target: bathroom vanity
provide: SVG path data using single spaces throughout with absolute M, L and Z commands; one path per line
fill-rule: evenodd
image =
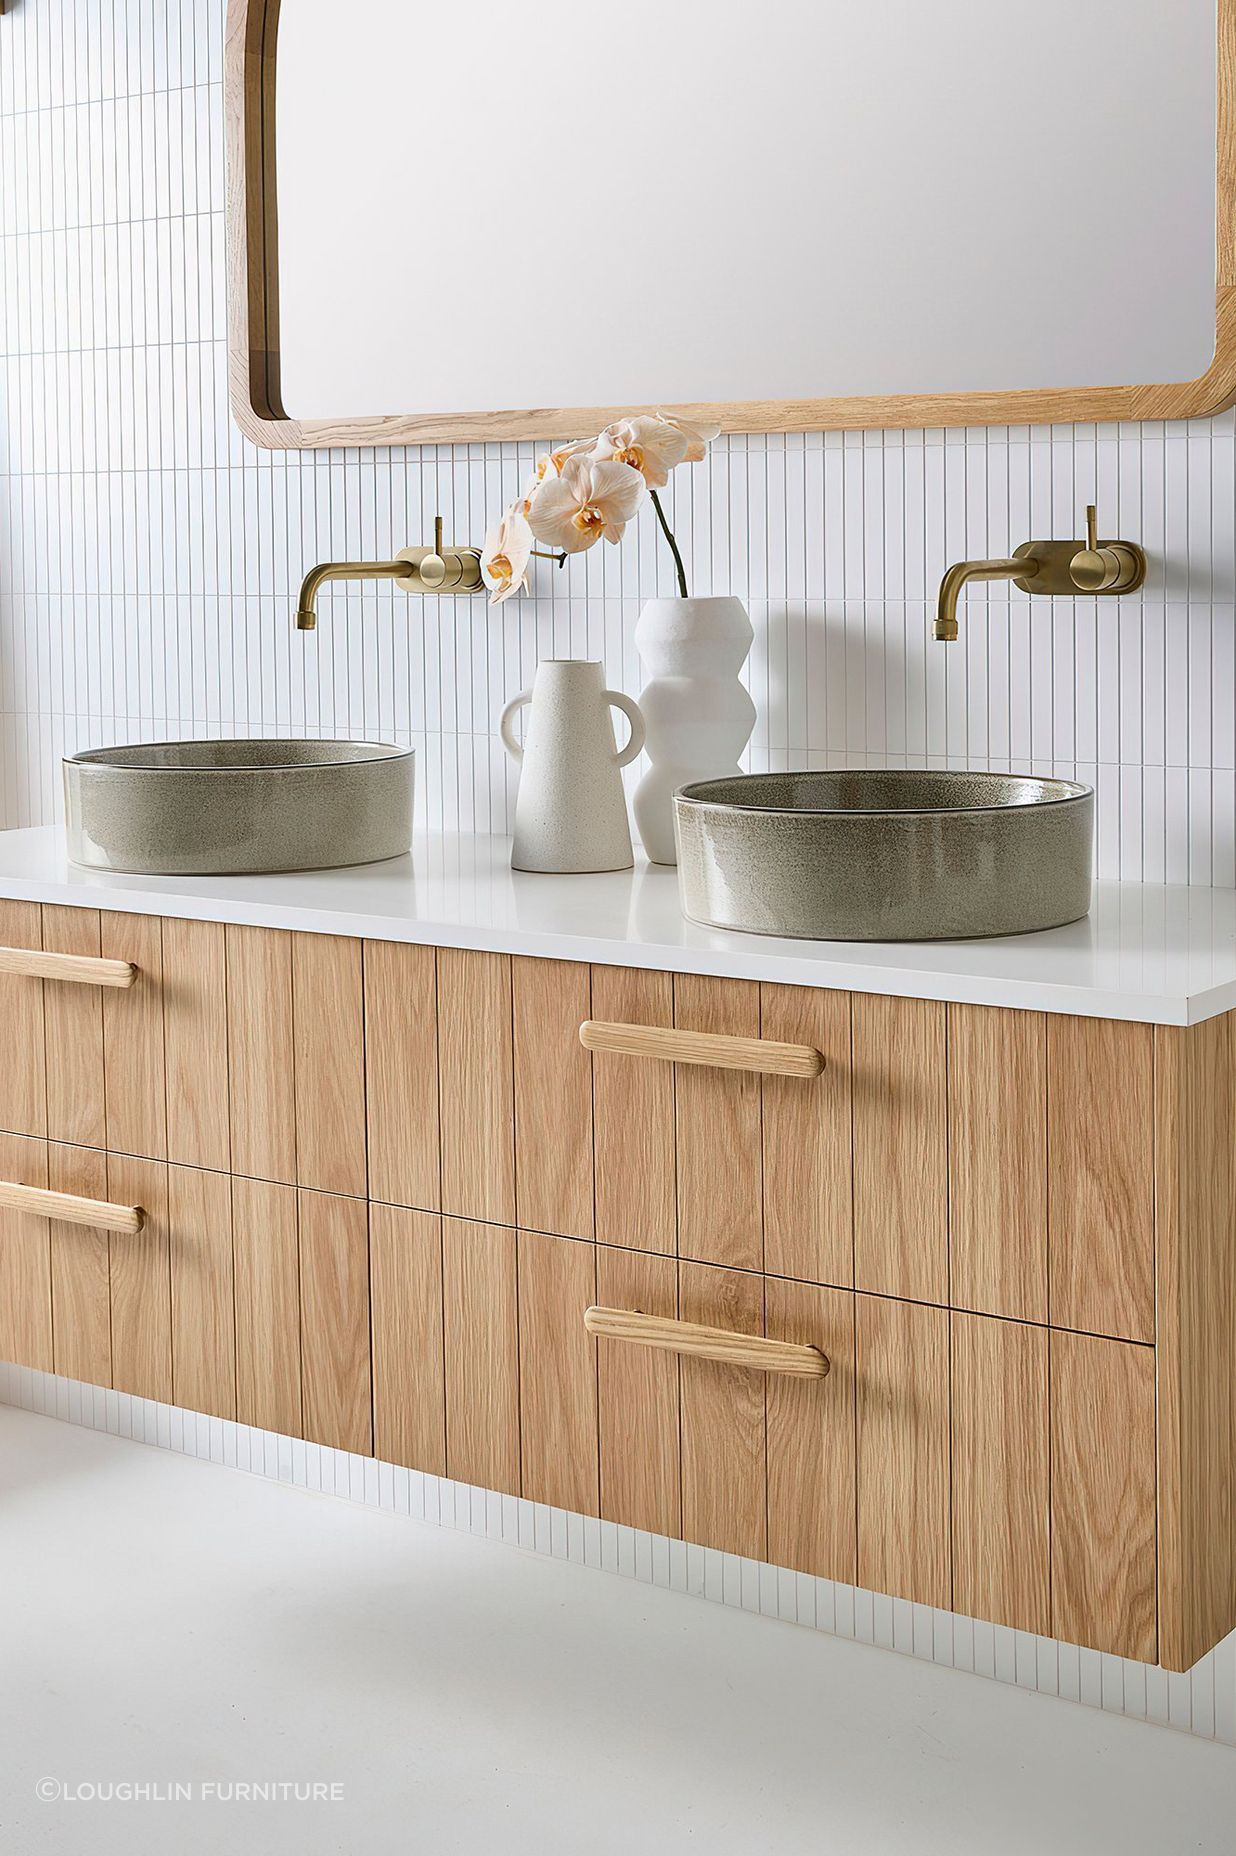
M 419 840 L 413 860 L 323 875 L 237 878 L 98 877 L 66 866 L 57 832 L 38 830 L 0 839 L 0 995 L 7 1034 L 0 1109 L 0 1358 L 1180 1670 L 1236 1625 L 1236 1162 L 1236 893 L 1099 884 L 1091 918 L 1047 935 L 965 945 L 851 946 L 726 935 L 682 922 L 672 871 L 558 879 L 513 876 L 501 839 Z

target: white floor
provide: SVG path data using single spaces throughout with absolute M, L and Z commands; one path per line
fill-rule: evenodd
M 487 1852 L 710 1853 L 840 1856 L 1141 1856 L 1230 1855 L 1236 1842 L 1236 1751 L 304 1491 L 9 1408 L 0 1411 L 0 1847 L 16 1853 L 307 1855 L 330 1851 L 436 1856 Z M 302 1800 L 277 1790 L 318 1784 L 342 1795 Z M 238 1783 L 274 1791 L 239 1802 L 228 1794 Z

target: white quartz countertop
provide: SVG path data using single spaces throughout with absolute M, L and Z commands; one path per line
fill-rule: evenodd
M 0 831 L 0 897 L 378 939 L 486 949 L 508 953 L 1168 1024 L 1192 1024 L 1236 1007 L 1236 891 L 1112 882 L 1097 883 L 1090 917 L 1054 931 L 982 941 L 886 944 L 800 941 L 710 930 L 682 919 L 674 870 L 639 863 L 633 872 L 580 876 L 540 876 L 510 871 L 507 839 L 464 834 L 418 835 L 410 857 L 339 871 L 244 877 L 149 877 L 98 874 L 69 865 L 58 829 Z

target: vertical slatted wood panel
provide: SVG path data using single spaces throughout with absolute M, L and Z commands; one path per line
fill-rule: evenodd
M 944 1304 L 948 1301 L 946 1066 L 945 1007 L 937 1002 L 858 995 L 853 996 L 853 1090 L 855 1238 L 855 1283 L 860 1289 Z
M 109 1238 L 112 1356 L 112 1383 L 117 1390 L 169 1402 L 173 1397 L 167 1169 L 163 1163 L 126 1155 L 107 1155 L 107 1196 L 111 1202 L 142 1207 L 147 1215 L 143 1230 L 134 1235 L 111 1232 Z
M 54 1220 L 50 1225 L 54 1366 L 56 1373 L 97 1385 L 112 1385 L 109 1238 L 107 1231 Z M 98 1149 L 52 1143 L 48 1150 L 48 1184 L 51 1190 L 99 1200 L 108 1199 L 107 1156 Z
M 370 942 L 363 949 L 364 979 L 366 1089 L 370 1194 L 377 1200 L 433 1211 L 440 1207 L 440 1185 L 436 975 L 436 955 L 432 947 Z
M 948 1073 L 951 1299 L 953 1306 L 1043 1324 L 1048 1315 L 1046 1023 L 1043 1013 L 951 1004 L 948 1008 Z
M 443 1287 L 441 1222 L 438 1215 L 375 1203 L 370 1209 L 370 1256 L 373 1335 L 374 1449 L 378 1458 L 437 1475 L 446 1474 L 445 1387 L 443 1345 Z
M 767 1503 L 764 1375 L 747 1369 L 684 1356 L 680 1361 L 683 1535 L 690 1541 L 759 1559 L 767 1558 Z M 763 1333 L 763 1283 L 760 1276 L 684 1262 L 679 1267 L 680 1315 L 686 1321 L 747 1334 Z
M 865 1587 L 948 1609 L 951 1603 L 949 1347 L 946 1310 L 859 1294 L 856 1309 L 858 1583 Z
M 1049 1294 L 1051 1324 L 1145 1342 L 1154 1339 L 1153 1122 L 1153 1031 L 1150 1025 L 1050 1015 L 1048 1022 L 1048 1109 L 1050 1269 Z
M 367 1205 L 353 1198 L 301 1190 L 299 1195 L 301 1356 L 304 1435 L 312 1441 L 364 1454 L 373 1452 L 368 1229 Z
M 1168 1669 L 1186 1669 L 1236 1625 L 1236 1093 L 1236 1021 L 1229 1014 L 1189 1029 L 1162 1026 L 1155 1029 L 1157 1345 L 1160 1659 Z
M 39 1137 L 47 1133 L 47 1105 L 44 1048 L 44 1017 L 43 984 L 39 980 L 11 974 L 0 974 L 0 1024 L 5 1028 L 8 1054 L 0 1067 L 0 1130 Z M 39 905 L 0 899 L 0 945 L 38 949 L 41 945 L 41 923 Z
M 596 1248 L 587 1242 L 520 1230 L 518 1237 L 518 1297 L 521 1482 L 523 1497 L 591 1515 L 599 1513 L 598 1466 L 597 1343 L 582 1325 L 584 1312 L 596 1299 Z
M 75 983 L 45 983 L 43 989 L 46 1053 L 47 1125 L 51 1140 L 94 1147 L 106 1146 L 103 1040 L 103 988 Z M 43 944 L 48 951 L 97 957 L 101 954 L 101 923 L 97 910 L 46 905 L 42 910 Z
M 512 962 L 516 1201 L 519 1223 L 526 1228 L 581 1237 L 594 1235 L 592 1058 L 579 1041 L 579 1025 L 591 1015 L 589 967 L 580 963 L 519 957 Z
M 697 1065 L 678 1065 L 676 1079 L 679 1247 L 683 1257 L 757 1271 L 763 1267 L 763 1205 L 760 1076 Z M 759 987 L 752 982 L 687 975 L 674 975 L 674 1014 L 677 1028 L 753 1038 L 759 1037 Z
M 224 1173 L 174 1166 L 168 1168 L 168 1223 L 171 1281 L 173 1399 L 181 1407 L 229 1419 L 236 1418 L 236 1324 L 232 1226 L 231 1182 Z
M 293 1187 L 238 1176 L 231 1181 L 237 1363 L 237 1418 L 242 1422 L 294 1436 L 303 1436 L 300 1319 L 300 1282 L 297 1195 Z
M 850 995 L 822 989 L 761 985 L 761 1035 L 766 1039 L 815 1046 L 827 1060 L 823 1074 L 811 1080 L 773 1076 L 763 1078 L 764 1231 L 765 1266 L 770 1272 L 838 1286 L 853 1283 L 853 1197 L 852 1193 Z
M 515 1218 L 511 962 L 505 955 L 446 948 L 438 950 L 439 1062 L 442 1133 L 442 1201 L 444 1212 L 513 1226 Z
M 367 1188 L 361 943 L 353 938 L 297 934 L 292 943 L 293 1019 L 297 1168 L 299 1184 L 326 1192 L 364 1197 Z
M 447 1471 L 452 1478 L 508 1493 L 520 1493 L 519 1363 L 515 1232 L 498 1226 L 443 1218 L 444 1347 L 445 1351 Z
M 847 1583 L 855 1582 L 857 1546 L 855 1445 L 854 1297 L 846 1292 L 769 1278 L 765 1285 L 766 1334 L 771 1338 L 819 1346 L 828 1356 L 831 1368 L 826 1379 L 810 1380 L 772 1374 L 766 1378 L 768 1555 L 774 1563 Z
M 162 923 L 163 998 L 169 1159 L 190 1166 L 227 1171 L 231 1164 L 229 1116 L 227 975 L 224 927 L 220 924 L 166 919 Z
M 292 996 L 292 936 L 284 931 L 228 925 L 225 932 L 228 1002 L 230 1133 L 233 1169 L 237 1174 L 291 1184 L 296 1182 L 295 1069 Z
M 675 1128 L 675 1067 L 667 1063 L 598 1052 L 593 1053 L 596 1236 L 602 1242 L 673 1256 L 677 1248 Z M 667 973 L 594 965 L 591 975 L 593 1017 L 604 1022 L 672 1027 L 673 1021 L 673 978 Z
M 50 1235 L 48 1220 L 0 1206 L 0 1359 L 50 1372 L 53 1368 Z M 0 1133 L 0 1178 L 12 1184 L 47 1187 L 47 1143 L 29 1137 Z
M 155 917 L 106 912 L 100 917 L 100 944 L 103 957 L 127 960 L 139 969 L 134 984 L 126 989 L 104 988 L 103 1005 L 105 1095 L 108 1145 L 112 1150 L 157 1159 L 165 1157 L 167 1137 L 163 1014 L 161 922 Z
M 678 1359 L 670 1353 L 603 1339 L 597 1342 L 600 1449 L 600 1513 L 605 1519 L 663 1535 L 678 1536 L 682 1530 Z M 601 1305 L 672 1318 L 678 1315 L 677 1268 L 673 1258 L 600 1246 L 597 1261 L 597 1299 Z
M 1045 1328 L 957 1313 L 951 1317 L 953 1607 L 962 1613 L 1046 1636 L 1051 1629 L 1048 1338 Z
M 1146 1662 L 1156 1661 L 1155 1363 L 1152 1349 L 1086 1335 L 1054 1331 L 1050 1335 L 1052 1450 L 1052 1634 L 1059 1638 Z

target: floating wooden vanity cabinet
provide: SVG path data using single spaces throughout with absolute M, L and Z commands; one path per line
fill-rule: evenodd
M 1183 1028 L 124 913 L 0 900 L 0 1009 L 8 1037 L 0 1082 L 0 1357 L 989 1620 L 1183 1670 L 1236 1624 L 1236 1039 L 1230 1014 Z

